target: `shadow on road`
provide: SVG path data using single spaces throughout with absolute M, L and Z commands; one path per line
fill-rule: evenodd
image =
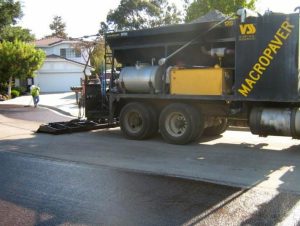
M 287 223 L 283 221 L 289 217 L 291 210 L 299 203 L 300 199 L 299 195 L 294 194 L 285 192 L 282 192 L 273 197 L 269 202 L 264 203 L 260 205 L 257 211 L 256 211 L 244 221 L 241 225 L 245 226 L 254 225 L 277 225 L 279 222 L 282 225 L 300 225 L 299 209 L 297 210 L 297 214 L 296 219 L 292 219 L 292 221 Z M 283 184 L 278 187 L 279 190 L 283 189 L 284 191 L 288 186 L 289 182 L 294 180 L 293 172 L 289 171 L 279 177 Z M 296 182 L 299 183 L 299 181 Z

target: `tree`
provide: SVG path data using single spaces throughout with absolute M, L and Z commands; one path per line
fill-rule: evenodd
M 101 22 L 100 24 L 100 28 L 98 32 L 102 37 L 104 34 L 104 33 L 108 32 L 109 29 L 107 24 L 105 22 Z
M 14 0 L 0 0 L 0 32 L 4 27 L 12 24 L 16 24 L 17 20 L 21 18 L 22 16 L 21 5 L 19 1 L 15 2 Z
M 96 40 L 92 41 L 84 41 L 82 40 L 74 45 L 75 51 L 80 51 L 86 53 L 82 55 L 86 63 L 90 63 L 90 65 L 94 68 L 96 73 L 99 73 L 102 64 L 103 66 L 104 62 L 104 51 L 105 53 L 104 45 L 104 41 L 102 37 L 98 37 Z
M 50 35 L 53 36 L 61 38 L 65 38 L 63 39 L 67 38 L 67 35 L 65 31 L 66 25 L 63 21 L 61 16 L 55 16 L 53 19 L 52 23 L 49 25 L 50 29 L 54 32 Z
M 23 29 L 23 28 L 18 26 L 14 27 L 10 26 L 7 26 L 2 29 L 1 36 L 3 40 L 12 42 L 16 40 L 22 41 L 25 42 L 31 42 L 35 40 L 35 36 L 32 34 L 31 34 L 29 29 Z
M 29 42 L 34 40 L 35 39 L 34 35 L 32 35 L 28 29 L 25 29 L 19 26 L 11 26 L 18 22 L 16 21 L 22 17 L 21 5 L 19 1 L 18 2 L 14 2 L 14 0 L 0 0 L 0 38 L 3 40 L 8 41 L 21 40 L 19 41 Z
M 194 0 L 187 8 L 185 22 L 189 22 L 202 16 L 209 12 L 211 10 L 215 9 L 220 11 L 225 14 L 229 15 L 234 14 L 237 10 L 237 9 L 241 7 L 245 7 L 251 9 L 255 9 L 255 4 L 257 0 L 234 0 L 236 1 L 228 0 Z
M 101 40 L 97 42 L 94 48 L 91 53 L 91 59 L 90 57 L 91 66 L 96 69 L 97 74 L 98 73 L 100 72 L 102 68 L 101 68 L 104 64 L 104 55 L 105 53 L 104 40 Z
M 33 45 L 29 44 L 16 40 L 12 42 L 4 41 L 0 44 L 0 81 L 5 82 L 9 81 L 8 84 L 8 96 L 11 97 L 11 92 L 12 82 L 14 78 L 25 79 L 23 78 L 34 77 L 34 72 L 40 68 L 45 58 L 45 54 L 43 50 L 37 50 Z
M 171 4 L 166 0 L 121 0 L 120 4 L 116 9 L 109 12 L 107 16 L 107 21 L 109 29 L 120 30 L 127 30 L 147 28 L 165 25 L 169 24 L 178 23 L 181 21 L 180 16 L 181 14 L 178 10 L 175 4 Z

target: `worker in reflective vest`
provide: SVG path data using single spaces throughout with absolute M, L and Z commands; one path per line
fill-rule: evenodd
M 32 85 L 30 89 L 31 90 L 31 94 L 33 99 L 34 104 L 34 108 L 35 106 L 36 108 L 39 101 L 40 88 L 38 86 Z

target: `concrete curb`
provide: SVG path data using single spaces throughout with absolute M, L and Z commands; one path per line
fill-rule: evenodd
M 60 109 L 56 107 L 52 106 L 39 104 L 38 106 L 50 109 L 66 116 L 72 117 L 73 118 L 77 118 L 77 117 L 73 115 L 66 111 Z

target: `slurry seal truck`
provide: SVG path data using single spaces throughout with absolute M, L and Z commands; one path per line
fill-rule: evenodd
M 100 123 L 106 123 L 107 127 L 119 125 L 126 138 L 139 140 L 148 138 L 159 132 L 166 142 L 176 144 L 186 144 L 195 140 L 203 135 L 214 136 L 223 133 L 227 128 L 229 123 L 236 125 L 250 127 L 251 133 L 263 136 L 272 135 L 300 137 L 300 62 L 299 13 L 287 14 L 268 12 L 263 15 L 244 9 L 240 9 L 236 18 L 201 19 L 192 23 L 174 25 L 140 30 L 113 32 L 105 34 L 105 69 L 99 84 L 93 84 L 86 79 L 84 90 L 85 112 L 87 119 Z

